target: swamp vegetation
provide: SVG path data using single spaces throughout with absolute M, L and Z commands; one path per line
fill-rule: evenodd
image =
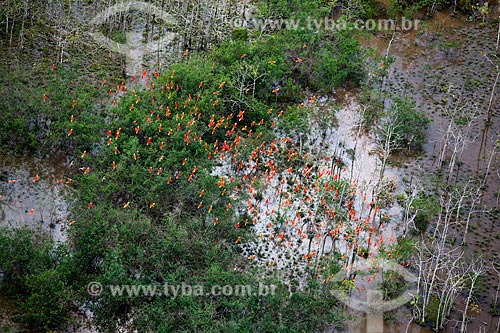
M 330 291 L 339 290 L 366 301 L 366 289 L 381 289 L 387 302 L 415 286 L 411 301 L 385 314 L 385 331 L 499 332 L 500 321 L 500 243 L 499 104 L 498 99 L 500 22 L 498 4 L 461 1 L 268 0 L 262 1 L 148 1 L 144 10 L 116 11 L 96 26 L 88 23 L 101 12 L 124 4 L 119 1 L 36 1 L 4 0 L 0 5 L 0 96 L 0 332 L 317 332 L 366 331 L 368 324 L 356 319 L 364 316 L 339 301 Z M 263 284 L 276 286 L 274 294 L 220 295 L 115 295 L 108 286 L 179 286 L 185 284 L 202 287 L 246 285 L 257 291 Z M 356 20 L 421 19 L 419 30 L 362 31 L 354 29 Z M 319 22 L 326 18 L 346 22 L 346 30 L 279 25 L 283 22 Z M 112 51 L 92 38 L 91 31 L 101 33 L 112 42 L 137 46 L 126 54 Z M 413 283 L 375 264 L 378 258 L 395 262 L 416 277 Z M 356 262 L 372 262 L 368 271 L 353 271 Z M 136 67 L 129 66 L 134 51 L 143 56 Z M 95 295 L 87 287 L 96 282 L 105 288 Z M 160 20 L 153 7 L 177 20 Z M 153 50 L 140 50 L 144 44 L 158 46 Z

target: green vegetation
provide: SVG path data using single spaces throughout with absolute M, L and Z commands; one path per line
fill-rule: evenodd
M 430 121 L 424 112 L 420 111 L 415 108 L 415 101 L 409 99 L 395 98 L 390 102 L 392 102 L 390 110 L 382 118 L 382 122 L 386 121 L 395 122 L 394 130 L 390 134 L 389 140 L 393 143 L 395 149 L 401 150 L 405 149 L 418 151 L 422 149 L 422 146 L 425 142 L 425 130 Z
M 239 180 L 216 186 L 219 178 L 211 173 L 215 156 L 210 156 L 206 146 L 235 145 L 237 136 L 245 137 L 240 148 L 243 152 L 273 139 L 275 109 L 298 104 L 304 97 L 301 92 L 307 90 L 327 92 L 342 84 L 356 84 L 362 78 L 358 45 L 353 36 L 345 32 L 326 33 L 309 31 L 261 32 L 240 29 L 233 32 L 232 37 L 209 51 L 171 65 L 159 75 L 155 72 L 145 89 L 142 81 L 127 88 L 115 77 L 92 71 L 99 66 L 96 61 L 67 63 L 53 65 L 45 58 L 34 67 L 24 64 L 3 78 L 2 92 L 5 97 L 0 114 L 0 145 L 11 153 L 34 152 L 42 155 L 59 150 L 74 156 L 73 186 L 79 193 L 72 210 L 69 247 L 61 246 L 54 250 L 54 244 L 25 231 L 14 232 L 3 230 L 0 234 L 1 259 L 0 269 L 4 274 L 2 289 L 13 295 L 18 295 L 26 328 L 44 331 L 63 327 L 69 320 L 69 312 L 83 305 L 91 307 L 102 330 L 114 330 L 117 318 L 124 321 L 133 316 L 133 326 L 141 331 L 170 332 L 202 331 L 207 332 L 310 332 L 341 320 L 341 312 L 335 300 L 318 284 L 312 284 L 307 292 L 296 292 L 291 295 L 281 280 L 259 278 L 260 272 L 235 271 L 235 266 L 249 267 L 234 245 L 236 239 L 248 237 L 246 228 L 234 229 L 236 223 L 244 224 L 226 206 L 239 204 L 230 194 Z M 214 285 L 251 285 L 257 291 L 259 283 L 276 284 L 276 294 L 269 296 L 138 297 L 112 296 L 107 288 L 100 296 L 90 297 L 85 288 L 93 280 L 105 285 L 180 285 L 184 283 L 204 286 L 205 291 Z M 262 8 L 291 17 L 308 14 L 319 18 L 329 10 L 321 1 L 311 2 L 307 12 L 297 0 L 298 11 L 287 5 L 275 3 L 280 9 Z M 295 118 L 294 124 L 304 122 L 294 106 L 285 116 Z M 114 32 L 113 40 L 123 39 L 123 35 Z M 237 114 L 243 110 L 245 116 L 238 120 Z
M 413 206 L 417 213 L 414 222 L 417 230 L 424 233 L 432 218 L 438 215 L 440 208 L 439 204 L 434 196 L 421 193 L 413 202 Z
M 360 99 L 366 106 L 362 115 L 362 122 L 366 130 L 370 130 L 374 131 L 377 137 L 378 143 L 386 149 L 390 147 L 389 151 L 420 151 L 425 141 L 425 130 L 431 121 L 423 111 L 417 109 L 415 100 L 411 97 L 401 97 L 402 93 L 396 89 L 393 89 L 387 81 L 390 66 L 394 60 L 392 57 L 382 57 L 367 55 L 366 66 L 368 73 L 361 85 Z
M 311 109 L 302 107 L 313 94 L 329 95 L 340 87 L 361 88 L 360 98 L 365 108 L 362 116 L 365 129 L 375 132 L 380 147 L 387 143 L 386 155 L 375 152 L 384 162 L 393 151 L 419 152 L 425 142 L 425 130 L 430 121 L 411 98 L 390 90 L 387 80 L 393 59 L 369 54 L 360 49 L 355 32 L 302 29 L 226 28 L 224 40 L 211 39 L 199 44 L 182 36 L 184 55 L 160 69 L 148 69 L 132 78 L 124 75 L 121 57 L 114 58 L 102 50 L 92 51 L 74 46 L 85 39 L 72 30 L 66 45 L 57 39 L 52 19 L 23 12 L 22 1 L 10 1 L 8 10 L 0 9 L 0 17 L 16 18 L 10 30 L 0 30 L 4 55 L 0 68 L 9 75 L 2 76 L 0 114 L 0 149 L 7 154 L 46 156 L 61 151 L 72 160 L 65 183 L 77 196 L 71 207 L 68 244 L 54 244 L 52 240 L 29 231 L 0 229 L 0 291 L 15 298 L 23 314 L 16 319 L 29 331 L 61 330 L 71 323 L 71 314 L 83 307 L 91 309 L 100 330 L 112 332 L 125 321 L 140 332 L 314 332 L 330 325 L 342 326 L 343 306 L 329 294 L 329 279 L 359 258 L 370 258 L 378 241 L 379 254 L 409 268 L 416 242 L 401 238 L 391 245 L 377 232 L 392 219 L 387 212 L 396 198 L 402 204 L 408 197 L 396 194 L 397 183 L 389 181 L 372 199 L 366 199 L 369 188 L 360 188 L 342 159 L 348 155 L 354 160 L 356 147 L 312 156 L 302 140 L 311 129 Z M 309 251 L 300 263 L 305 265 L 304 289 L 251 263 L 253 255 L 243 257 L 241 243 L 254 240 L 250 228 L 256 215 L 244 206 L 251 198 L 260 203 L 267 197 L 265 181 L 280 186 L 279 201 L 301 202 L 301 207 L 283 208 L 268 227 L 277 246 L 294 248 L 283 231 L 296 217 L 305 243 L 331 239 L 330 255 L 318 255 Z M 257 2 L 255 17 L 302 20 L 373 18 L 387 11 L 372 1 L 272 0 Z M 185 284 L 202 286 L 203 296 L 113 295 L 107 285 L 178 286 Z M 434 196 L 421 194 L 415 198 L 408 213 L 416 213 L 414 224 L 422 233 L 441 208 Z M 257 291 L 262 283 L 277 286 L 274 295 L 217 296 L 204 294 L 214 285 L 246 285 Z M 411 2 L 390 2 L 389 16 L 401 12 L 412 14 L 423 8 L 434 10 L 449 5 L 445 2 Z M 19 61 L 23 46 L 5 42 L 11 39 L 35 46 L 47 35 L 53 37 L 34 60 Z M 386 299 L 397 297 L 407 285 L 400 277 L 384 274 L 383 288 Z M 112 41 L 126 41 L 126 20 L 109 29 Z M 100 295 L 90 295 L 86 288 L 93 281 L 106 287 Z M 318 121 L 324 133 L 333 123 L 333 113 Z M 430 321 L 436 321 L 431 314 L 440 303 L 432 297 L 428 308 Z M 348 291 L 356 287 L 351 275 L 340 286 Z M 357 198 L 364 193 L 362 212 L 357 212 Z M 301 171 L 286 179 L 284 171 L 293 168 Z M 344 241 L 349 253 L 339 253 L 339 243 Z M 298 263 L 287 252 L 290 268 Z M 276 184 L 270 181 L 272 172 L 278 173 Z M 248 174 L 240 171 L 241 167 L 254 167 Z M 63 2 L 68 13 L 72 10 L 69 2 Z M 220 167 L 232 169 L 229 177 Z M 268 158 L 276 149 L 276 160 Z M 464 11 L 471 4 L 460 3 Z
M 426 15 L 430 17 L 434 15 L 438 11 L 448 8 L 461 11 L 464 13 L 469 14 L 473 12 L 474 7 L 472 1 L 468 0 L 451 1 L 449 0 L 419 0 L 415 1 L 411 0 L 391 0 L 389 3 L 388 13 L 394 15 L 394 17 L 398 13 L 402 13 L 407 17 L 412 17 L 419 11 L 425 10 Z
M 74 140 L 74 145 L 70 145 L 63 132 L 72 114 L 77 115 L 84 123 L 91 123 L 96 116 L 96 106 L 99 102 L 96 86 L 91 80 L 82 80 L 87 75 L 76 63 L 74 69 L 64 66 L 52 71 L 48 63 L 44 69 L 32 68 L 26 68 L 22 65 L 14 70 L 7 76 L 2 76 L 2 83 L 0 91 L 4 97 L 0 107 L 0 145 L 5 151 L 13 153 L 21 153 L 25 151 L 42 154 L 59 150 L 70 152 L 75 149 L 88 146 L 96 141 L 95 128 L 88 126 L 78 126 L 78 140 Z M 72 108 L 72 100 L 77 103 Z
M 68 314 L 71 308 L 71 302 L 74 298 L 75 294 L 71 286 L 71 261 L 68 256 L 67 250 L 62 247 L 55 247 L 50 239 L 41 237 L 27 230 L 12 230 L 0 229 L 0 271 L 4 273 L 2 292 L 18 299 L 23 314 L 17 319 L 30 329 L 43 330 L 48 330 L 60 327 L 68 318 Z

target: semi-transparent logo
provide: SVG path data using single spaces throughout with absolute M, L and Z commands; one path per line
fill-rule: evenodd
M 409 287 L 399 296 L 391 300 L 384 300 L 382 291 L 377 289 L 377 285 L 373 282 L 373 288 L 366 288 L 366 300 L 362 300 L 350 295 L 343 290 L 337 289 L 331 290 L 331 294 L 346 305 L 355 310 L 363 312 L 367 314 L 368 325 L 377 331 L 375 328 L 380 326 L 379 330 L 383 330 L 383 313 L 393 310 L 402 306 L 416 297 L 417 291 L 415 285 L 417 278 L 413 273 L 406 269 L 396 262 L 381 258 L 377 259 L 365 259 L 356 261 L 352 268 L 352 273 L 359 272 L 372 273 L 377 270 L 380 275 L 384 272 L 391 272 L 400 276 L 408 283 Z M 329 281 L 341 283 L 346 277 L 346 271 L 340 271 Z
M 124 55 L 126 58 L 126 68 L 127 74 L 136 74 L 141 72 L 141 66 L 144 55 L 154 52 L 158 52 L 175 38 L 175 33 L 171 32 L 165 32 L 162 36 L 161 43 L 158 41 L 143 42 L 141 38 L 133 38 L 132 34 L 129 32 L 125 43 L 119 43 L 113 40 L 99 31 L 99 27 L 106 23 L 111 17 L 133 11 L 136 11 L 152 17 L 154 16 L 157 21 L 161 21 L 165 24 L 171 26 L 175 26 L 176 18 L 150 3 L 137 1 L 128 1 L 122 3 L 116 4 L 107 8 L 97 15 L 91 22 L 93 29 L 90 34 L 97 43 L 114 52 Z

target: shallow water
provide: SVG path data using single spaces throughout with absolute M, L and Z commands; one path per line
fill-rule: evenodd
M 442 113 L 447 110 L 453 113 L 460 112 L 460 106 L 470 110 L 477 109 L 477 113 L 470 126 L 469 137 L 470 141 L 459 157 L 460 164 L 450 179 L 451 183 L 466 181 L 469 176 L 483 176 L 488 164 L 489 152 L 494 148 L 496 136 L 500 131 L 500 104 L 498 100 L 498 87 L 492 105 L 491 125 L 485 129 L 486 113 L 493 84 L 497 72 L 484 55 L 494 51 L 498 26 L 482 28 L 475 24 L 465 22 L 464 18 L 453 18 L 446 12 L 437 14 L 423 29 L 399 35 L 392 44 L 390 54 L 396 59 L 390 70 L 389 86 L 415 99 L 418 108 L 426 112 L 433 120 L 427 131 L 427 141 L 424 147 L 425 155 L 421 156 L 418 161 L 406 166 L 408 175 L 420 176 L 434 172 L 438 167 L 438 158 L 442 148 L 443 137 L 450 120 Z M 486 177 L 486 186 L 480 206 L 481 211 L 474 215 L 466 240 L 468 254 L 482 254 L 484 259 L 490 263 L 499 261 L 500 242 L 500 225 L 497 212 L 499 208 L 498 193 L 500 188 L 498 152 L 491 165 L 490 172 Z M 481 311 L 468 326 L 469 332 L 495 332 L 499 318 L 491 316 L 488 311 L 492 305 L 499 278 L 490 267 L 485 277 L 478 299 Z M 363 44 L 372 48 L 380 54 L 385 54 L 388 43 L 386 36 L 381 35 L 362 40 Z M 456 227 L 452 234 L 460 241 L 463 237 L 463 228 Z M 447 328 L 446 332 L 457 332 L 458 328 L 452 320 Z M 445 155 L 445 161 L 451 157 L 448 151 Z M 451 318 L 457 318 L 458 313 L 454 313 Z
M 27 227 L 51 236 L 57 242 L 64 242 L 67 238 L 66 230 L 70 221 L 69 204 L 69 187 L 65 184 L 68 180 L 67 170 L 64 166 L 64 159 L 55 157 L 49 160 L 38 160 L 32 157 L 15 158 L 8 156 L 0 157 L 0 194 L 1 198 L 0 205 L 0 227 L 10 227 L 14 228 Z
M 417 164 L 426 171 L 435 168 L 436 156 L 440 150 L 441 130 L 448 123 L 438 110 L 444 105 L 443 100 L 448 95 L 439 88 L 450 86 L 462 87 L 471 77 L 478 76 L 486 79 L 487 84 L 470 83 L 476 89 L 467 89 L 464 94 L 474 99 L 483 108 L 492 77 L 491 68 L 480 53 L 491 48 L 496 31 L 491 29 L 483 29 L 450 17 L 448 13 L 437 13 L 429 27 L 402 35 L 393 43 L 390 54 L 396 57 L 390 80 L 394 86 L 407 86 L 403 90 L 415 98 L 419 107 L 426 111 L 434 120 L 428 130 L 428 141 L 424 147 L 426 154 Z M 66 185 L 67 173 L 65 158 L 48 161 L 38 161 L 32 158 L 15 159 L 0 156 L 0 226 L 27 226 L 51 235 L 58 241 L 65 241 L 69 220 L 69 204 L 65 196 L 69 193 Z M 485 254 L 491 260 L 497 259 L 500 245 L 500 230 L 499 220 L 482 213 L 477 218 L 467 240 L 469 247 Z M 483 328 L 485 332 L 493 332 L 499 317 L 491 317 L 487 312 L 498 279 L 491 271 L 480 299 L 482 310 L 469 327 L 469 332 L 476 332 Z M 462 174 L 479 172 L 486 167 L 479 148 L 484 126 L 483 118 L 478 118 L 472 132 L 478 135 L 477 140 L 464 151 L 461 160 L 463 164 L 460 170 Z M 366 137 L 360 139 L 355 174 L 355 178 L 369 182 L 374 180 L 372 172 L 377 166 L 377 157 L 368 155 L 374 144 Z M 341 110 L 338 114 L 340 133 L 350 149 L 353 143 L 352 130 L 354 126 L 348 110 Z M 489 208 L 499 207 L 494 194 L 499 190 L 499 178 L 493 173 L 488 176 L 488 185 L 483 202 Z M 495 107 L 492 125 L 489 129 L 483 152 L 492 149 L 492 136 L 500 131 L 498 103 Z M 407 325 L 404 310 L 399 310 L 396 314 L 398 321 L 385 325 L 384 332 L 404 332 Z M 386 52 L 388 40 L 380 35 L 364 41 L 364 45 L 370 45 L 381 54 Z M 368 321 L 358 314 L 358 318 L 349 325 L 349 332 L 368 332 Z M 417 325 L 411 325 L 408 332 L 431 332 Z M 261 227 L 265 232 L 267 224 L 263 223 Z M 447 331 L 455 332 L 451 324 Z M 346 98 L 343 94 L 339 94 L 339 100 Z M 39 178 L 36 182 L 32 181 L 37 174 Z M 407 172 L 417 172 L 410 167 Z

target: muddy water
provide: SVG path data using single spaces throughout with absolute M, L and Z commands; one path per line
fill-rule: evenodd
M 68 170 L 65 157 L 53 157 L 48 160 L 38 160 L 32 157 L 13 157 L 0 155 L 0 228 L 28 228 L 53 238 L 54 242 L 65 242 L 67 238 L 67 230 L 70 218 L 69 207 L 71 200 L 71 193 L 66 183 Z M 20 326 L 11 319 L 20 313 L 15 299 L 7 299 L 0 293 L 0 332 L 22 332 Z
M 49 159 L 40 160 L 30 156 L 18 157 L 0 156 L 0 228 L 28 228 L 49 236 L 53 238 L 54 242 L 66 242 L 69 225 L 71 218 L 70 210 L 73 194 L 69 184 L 71 169 L 68 164 L 68 159 L 64 156 L 53 156 Z M 0 332 L 24 332 L 21 326 L 11 319 L 20 314 L 17 300 L 8 298 L 0 293 Z M 90 320 L 90 316 L 82 311 L 71 313 L 74 324 L 70 325 L 64 332 L 81 333 L 97 333 Z
M 0 227 L 8 227 L 17 228 L 26 227 L 51 236 L 57 242 L 64 242 L 67 238 L 66 232 L 69 222 L 69 187 L 65 184 L 68 180 L 65 159 L 56 157 L 48 161 L 40 161 L 31 157 L 15 158 L 3 155 L 0 159 Z
M 451 178 L 451 183 L 464 183 L 470 176 L 485 177 L 485 189 L 478 213 L 474 215 L 468 235 L 465 239 L 468 254 L 482 254 L 488 266 L 499 262 L 500 242 L 500 227 L 498 193 L 500 189 L 498 154 L 493 158 L 488 175 L 484 175 L 488 165 L 489 157 L 500 129 L 500 99 L 498 86 L 491 104 L 491 115 L 489 126 L 485 125 L 488 117 L 487 112 L 490 101 L 491 89 L 495 81 L 496 70 L 484 55 L 494 52 L 498 26 L 485 28 L 472 23 L 467 23 L 463 17 L 453 18 L 447 12 L 439 13 L 419 30 L 397 35 L 388 53 L 393 56 L 395 61 L 391 67 L 386 90 L 397 91 L 400 96 L 410 96 L 415 98 L 418 108 L 426 112 L 433 121 L 427 130 L 427 142 L 424 147 L 425 153 L 417 162 L 407 168 L 408 174 L 419 176 L 435 172 L 439 167 L 439 156 L 443 146 L 443 137 L 450 120 L 446 113 L 456 114 L 465 110 L 476 110 L 471 122 L 468 143 L 459 158 L 459 166 Z M 488 312 L 493 305 L 495 293 L 500 277 L 489 267 L 478 296 L 481 311 L 469 325 L 468 332 L 497 332 L 499 318 L 491 316 Z M 372 48 L 382 55 L 386 53 L 390 36 L 377 35 L 362 41 L 364 45 Z M 456 227 L 452 236 L 459 240 L 464 239 L 463 227 Z M 449 324 L 446 332 L 455 332 L 454 324 Z M 451 153 L 447 151 L 445 155 L 445 169 Z
M 338 91 L 335 102 L 345 106 L 335 112 L 338 126 L 333 130 L 331 146 L 340 140 L 346 149 L 355 149 L 354 163 L 347 163 L 354 177 L 362 187 L 371 188 L 375 186 L 379 175 L 380 163 L 378 154 L 374 153 L 377 149 L 375 138 L 371 135 L 357 133 L 358 125 L 361 121 L 359 113 L 361 107 L 352 95 Z M 380 329 L 387 333 L 407 332 L 420 333 L 431 333 L 430 329 L 409 322 L 411 316 L 408 310 L 403 306 L 390 313 L 381 314 L 367 314 L 353 310 L 349 306 L 347 312 L 354 318 L 347 322 L 344 332 L 357 333 L 370 333 L 381 332 Z M 382 276 L 381 272 L 377 274 L 360 274 L 356 276 L 355 289 L 351 290 L 350 298 L 363 302 L 367 302 L 368 290 L 381 290 Z M 392 182 L 396 185 L 394 193 L 404 193 L 408 186 L 403 182 L 404 170 L 388 165 L 384 173 L 384 177 L 388 182 Z M 397 224 L 390 223 L 379 230 L 375 238 L 382 236 L 388 243 L 394 234 L 394 242 L 396 237 L 402 235 L 402 228 Z M 402 220 L 402 208 L 395 202 L 388 210 L 392 220 Z M 362 197 L 357 197 L 357 203 L 363 202 Z M 358 211 L 363 212 L 362 207 L 356 207 Z M 393 319 L 384 321 L 384 316 Z M 343 248 L 342 252 L 347 252 L 347 248 Z

